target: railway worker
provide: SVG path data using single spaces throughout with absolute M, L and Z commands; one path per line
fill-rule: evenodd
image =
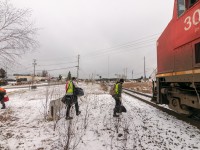
M 66 115 L 66 120 L 73 119 L 73 117 L 70 117 L 70 109 L 73 104 L 74 102 L 75 104 L 75 108 L 77 117 L 81 112 L 79 111 L 78 98 L 76 94 L 75 96 L 75 88 L 77 88 L 76 79 L 75 77 L 72 77 L 72 80 L 67 81 L 66 86 L 66 102 L 67 106 Z
M 0 99 L 2 106 L 1 110 L 2 109 L 5 109 L 6 108 L 4 100 L 4 96 L 6 95 L 6 90 L 0 87 Z
M 120 79 L 115 85 L 115 92 L 114 90 L 115 93 L 113 97 L 114 97 L 116 103 L 115 104 L 114 112 L 113 117 L 118 117 L 120 116 L 116 113 L 121 113 L 121 101 L 122 87 L 123 82 L 124 84 L 124 79 Z

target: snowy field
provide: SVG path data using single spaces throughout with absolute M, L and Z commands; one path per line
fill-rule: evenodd
M 49 87 L 40 87 L 35 90 L 29 90 L 28 88 L 7 90 L 10 100 L 7 104 L 7 110 L 0 110 L 0 150 L 62 150 L 66 149 L 89 150 L 171 150 L 189 150 L 200 149 L 200 131 L 196 128 L 185 123 L 129 96 L 123 94 L 123 104 L 127 109 L 128 113 L 124 113 L 118 118 L 113 118 L 114 99 L 107 92 L 103 91 L 99 85 L 85 84 L 80 84 L 78 85 L 84 89 L 85 96 L 79 98 L 79 104 L 81 112 L 80 116 L 75 115 L 74 106 L 71 113 L 73 120 L 65 120 L 65 107 L 61 112 L 61 119 L 57 121 L 46 120 L 46 115 L 49 101 L 63 96 L 65 92 L 65 85 L 57 85 Z

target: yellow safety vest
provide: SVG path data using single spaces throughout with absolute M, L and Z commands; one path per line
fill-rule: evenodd
M 73 95 L 74 89 L 72 81 L 70 80 L 68 84 L 68 88 L 66 92 L 66 95 Z
M 119 94 L 119 84 L 118 82 L 115 86 L 115 94 Z

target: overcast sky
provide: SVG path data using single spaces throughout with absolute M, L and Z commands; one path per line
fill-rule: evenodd
M 36 70 L 49 70 L 49 73 L 56 76 L 60 74 L 66 75 L 70 70 L 75 77 L 76 75 L 76 68 L 70 68 L 76 66 L 77 66 L 78 54 L 80 54 L 80 78 L 87 78 L 93 74 L 98 74 L 104 77 L 116 77 L 115 74 L 123 74 L 126 67 L 127 69 L 128 77 L 131 78 L 133 73 L 133 77 L 136 78 L 144 75 L 144 57 L 146 57 L 146 72 L 148 77 L 156 66 L 157 62 L 156 57 L 156 41 L 159 36 L 172 18 L 174 0 L 10 0 L 16 7 L 23 8 L 30 8 L 32 11 L 32 15 L 30 19 L 34 21 L 36 26 L 42 29 L 38 33 L 38 39 L 40 43 L 40 47 L 35 52 L 24 55 L 20 61 L 23 66 L 20 67 L 21 70 L 15 71 L 15 73 L 32 73 L 33 69 L 32 65 L 33 59 L 37 60 Z M 61 68 L 69 68 L 71 69 L 67 69 L 55 70 Z

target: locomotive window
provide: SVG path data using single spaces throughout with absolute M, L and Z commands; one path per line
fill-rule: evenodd
M 189 0 L 189 5 L 188 3 L 189 8 L 193 6 L 198 0 Z
M 186 9 L 185 4 L 185 0 L 178 0 L 178 17 L 182 15 Z
M 195 62 L 196 64 L 200 63 L 200 43 L 196 43 L 198 44 L 195 44 Z

